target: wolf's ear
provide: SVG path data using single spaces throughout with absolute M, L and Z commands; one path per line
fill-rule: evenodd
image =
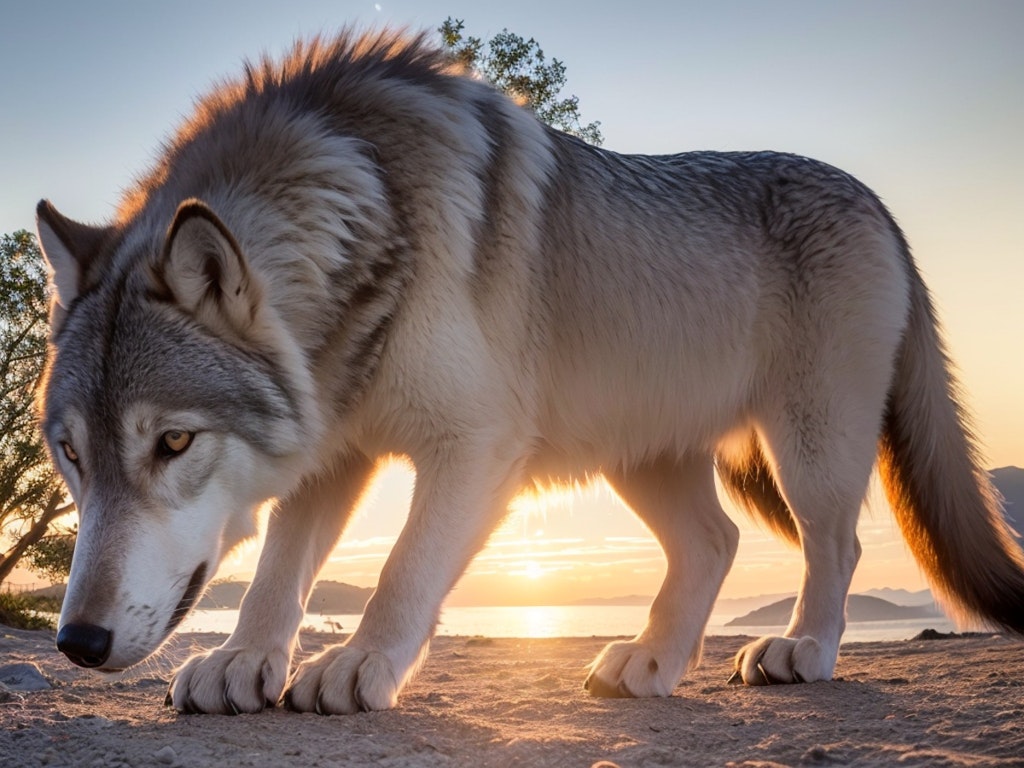
M 83 277 L 112 231 L 111 227 L 95 227 L 74 221 L 60 214 L 48 200 L 41 200 L 37 207 L 37 229 L 40 246 L 46 261 L 49 280 L 59 306 L 66 310 L 81 291 Z
M 244 334 L 254 322 L 258 310 L 261 293 L 233 236 L 227 227 L 205 203 L 191 198 L 180 205 L 167 234 L 161 259 L 156 268 L 156 276 L 170 294 L 170 298 L 204 324 L 214 328 L 222 328 L 225 321 L 233 331 Z

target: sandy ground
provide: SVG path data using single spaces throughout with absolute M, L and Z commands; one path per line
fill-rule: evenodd
M 1024 643 L 999 636 L 945 640 L 851 644 L 844 647 L 835 682 L 756 688 L 726 685 L 730 660 L 743 638 L 709 638 L 702 664 L 668 699 L 608 700 L 594 698 L 582 691 L 583 667 L 606 642 L 597 638 L 528 640 L 443 637 L 435 640 L 431 656 L 394 711 L 330 718 L 277 710 L 239 716 L 179 715 L 163 705 L 170 670 L 194 648 L 214 646 L 223 638 L 216 635 L 178 636 L 161 660 L 127 678 L 113 682 L 73 668 L 54 651 L 52 633 L 9 630 L 0 625 L 0 664 L 35 662 L 53 687 L 35 692 L 0 689 L 0 765 L 5 766 L 459 766 L 693 766 L 1024 766 Z M 338 636 L 303 634 L 304 653 L 315 652 Z

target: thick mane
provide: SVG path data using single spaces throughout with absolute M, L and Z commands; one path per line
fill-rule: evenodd
M 444 76 L 460 73 L 462 69 L 442 49 L 431 43 L 427 32 L 411 35 L 405 32 L 387 29 L 375 33 L 359 34 L 351 29 L 345 29 L 333 38 L 318 37 L 297 40 L 291 49 L 281 60 L 265 54 L 257 61 L 245 61 L 241 78 L 226 81 L 211 93 L 199 100 L 191 124 L 201 125 L 243 100 L 276 95 L 285 97 L 298 107 L 305 104 L 321 104 L 332 96 L 364 82 L 398 81 L 423 86 L 436 86 Z M 188 131 L 188 124 L 181 129 Z
M 285 57 L 277 58 L 265 54 L 257 60 L 244 62 L 241 74 L 221 81 L 207 93 L 197 98 L 192 112 L 164 144 L 155 166 L 125 193 L 118 214 L 120 222 L 127 222 L 136 216 L 147 203 L 153 190 L 163 184 L 182 153 L 201 135 L 220 122 L 240 120 L 255 128 L 262 114 L 321 113 L 333 102 L 360 103 L 358 99 L 345 97 L 362 91 L 369 84 L 378 89 L 387 84 L 411 86 L 442 93 L 450 93 L 453 78 L 464 73 L 465 69 L 432 41 L 427 31 L 416 34 L 390 29 L 361 34 L 347 27 L 333 37 L 317 36 L 307 40 L 297 40 Z
M 246 62 L 244 82 L 248 92 L 259 92 L 268 88 L 319 82 L 325 78 L 331 83 L 343 83 L 350 78 L 370 78 L 380 80 L 398 79 L 426 84 L 435 82 L 439 75 L 462 71 L 445 52 L 430 41 L 429 34 L 425 32 L 412 35 L 405 32 L 387 29 L 375 33 L 358 34 L 349 28 L 332 38 L 317 36 L 307 40 L 297 40 L 288 54 L 279 61 L 265 55 L 256 63 Z

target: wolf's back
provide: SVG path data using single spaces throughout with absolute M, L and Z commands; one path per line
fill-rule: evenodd
M 1024 633 L 1024 554 L 1004 518 L 1001 499 L 979 462 L 979 456 L 940 335 L 929 295 L 916 269 L 911 265 L 910 309 L 906 331 L 896 358 L 894 376 L 880 442 L 879 465 L 884 486 L 899 525 L 915 557 L 946 604 L 963 618 L 973 617 L 1018 633 Z

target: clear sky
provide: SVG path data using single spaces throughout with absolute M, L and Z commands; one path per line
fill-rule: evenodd
M 193 98 L 223 76 L 236 73 L 242 58 L 283 51 L 296 38 L 350 23 L 435 28 L 448 16 L 465 19 L 468 33 L 486 37 L 504 28 L 538 40 L 546 53 L 568 64 L 569 91 L 579 97 L 584 120 L 601 120 L 607 149 L 662 154 L 693 149 L 776 149 L 814 156 L 846 169 L 878 191 L 903 226 L 938 305 L 990 466 L 1024 465 L 1024 363 L 1021 356 L 1024 309 L 1024 2 L 913 0 L 695 2 L 681 0 L 626 4 L 524 0 L 508 4 L 460 0 L 359 1 L 178 0 L 174 3 L 96 2 L 10 3 L 3 9 L 0 38 L 0 233 L 33 226 L 34 204 L 47 196 L 67 215 L 96 222 L 110 216 L 122 189 L 151 161 L 160 141 L 188 110 Z M 664 568 L 657 547 L 639 524 L 601 487 L 556 499 L 514 517 L 474 565 L 452 599 L 531 601 L 655 591 Z M 396 466 L 383 472 L 378 488 L 325 572 L 325 576 L 371 585 L 405 514 L 412 477 Z M 800 571 L 799 557 L 746 524 L 740 554 L 723 594 L 738 595 L 793 590 Z M 866 551 L 853 586 L 923 586 L 882 503 L 875 502 L 861 527 Z M 252 554 L 229 563 L 224 572 L 244 575 L 252 566 Z

